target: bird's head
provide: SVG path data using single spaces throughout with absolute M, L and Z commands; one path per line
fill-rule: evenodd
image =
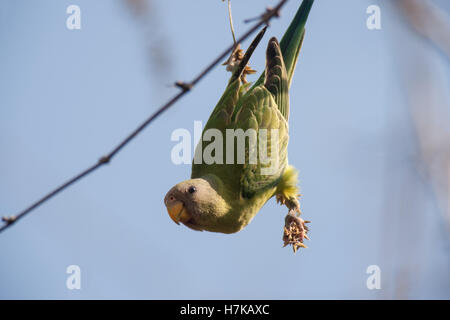
M 184 181 L 179 183 L 169 190 L 165 197 L 164 202 L 170 217 L 176 224 L 182 223 L 188 227 L 195 230 L 202 230 L 215 231 L 219 220 L 228 212 L 228 206 L 226 202 L 220 194 L 220 184 L 215 179 L 201 178 L 197 178 Z

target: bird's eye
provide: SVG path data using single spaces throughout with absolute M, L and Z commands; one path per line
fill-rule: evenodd
M 194 186 L 190 186 L 192 187 L 189 187 L 188 192 L 191 194 L 195 193 L 197 190 Z
M 174 196 L 170 196 L 169 199 L 170 201 L 174 201 L 175 200 Z

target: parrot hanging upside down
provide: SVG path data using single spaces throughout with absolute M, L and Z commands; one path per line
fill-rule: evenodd
M 280 43 L 273 37 L 269 41 L 266 53 L 266 70 L 253 86 L 245 81 L 248 60 L 264 34 L 265 29 L 259 34 L 240 61 L 236 65 L 223 95 L 211 115 L 204 129 L 203 133 L 209 129 L 218 129 L 225 138 L 227 129 L 256 130 L 267 129 L 267 145 L 272 146 L 271 139 L 277 139 L 275 149 L 268 147 L 268 153 L 276 152 L 278 157 L 277 167 L 269 174 L 262 174 L 262 169 L 267 165 L 260 162 L 253 163 L 249 162 L 228 164 L 225 160 L 225 152 L 223 161 L 210 164 L 193 162 L 191 179 L 177 184 L 166 195 L 164 201 L 170 216 L 177 224 L 180 222 L 194 230 L 228 233 L 238 232 L 248 224 L 267 201 L 273 196 L 288 208 L 283 235 L 284 245 L 292 245 L 295 253 L 298 247 L 306 247 L 303 243 L 304 239 L 308 239 L 306 221 L 300 218 L 300 206 L 298 201 L 297 170 L 288 164 L 287 147 L 289 138 L 288 129 L 289 107 L 289 89 L 305 32 L 304 26 L 314 0 L 304 0 Z M 203 150 L 207 143 L 201 139 L 197 148 Z M 245 144 L 245 155 L 249 156 L 249 146 Z M 270 134 L 274 128 L 279 134 Z M 224 137 L 223 146 L 227 146 Z

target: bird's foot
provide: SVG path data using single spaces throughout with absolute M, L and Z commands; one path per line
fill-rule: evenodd
M 297 199 L 291 199 L 287 200 L 283 198 L 284 202 L 281 203 L 285 204 L 289 209 L 289 211 L 285 218 L 285 223 L 283 236 L 284 246 L 292 245 L 294 252 L 296 252 L 298 248 L 307 248 L 307 246 L 303 243 L 304 239 L 310 240 L 307 234 L 308 230 L 306 223 L 309 223 L 311 221 L 306 221 L 299 217 L 301 213 L 299 204 Z
M 281 194 L 277 194 L 276 197 L 277 204 L 278 203 L 282 205 L 284 205 L 286 201 L 286 198 Z

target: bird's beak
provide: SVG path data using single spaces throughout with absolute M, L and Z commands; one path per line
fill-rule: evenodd
M 190 220 L 191 218 L 190 214 L 187 211 L 182 201 L 176 201 L 175 203 L 170 205 L 171 206 L 167 206 L 167 210 L 169 215 L 173 221 L 177 224 L 180 222 L 184 223 Z

